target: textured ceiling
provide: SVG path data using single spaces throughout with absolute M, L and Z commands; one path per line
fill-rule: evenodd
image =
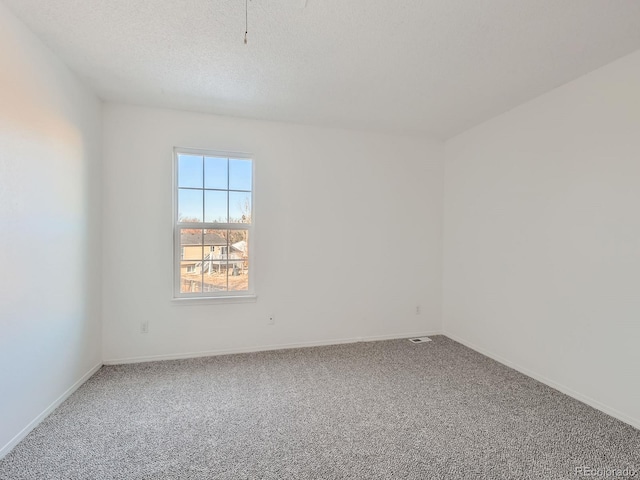
M 636 0 L 380 0 L 358 1 L 328 0 L 251 0 L 249 4 L 249 44 L 244 46 L 244 0 L 2 0 L 105 100 L 178 108 L 247 117 L 354 128 L 425 133 L 445 139 L 613 60 L 640 48 L 640 3 Z

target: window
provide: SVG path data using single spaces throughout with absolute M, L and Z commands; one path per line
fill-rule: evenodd
M 253 160 L 245 155 L 177 148 L 174 151 L 175 172 L 174 191 L 174 255 L 175 275 L 174 296 L 178 298 L 247 296 L 253 294 L 251 278 L 250 258 L 252 234 L 253 186 Z

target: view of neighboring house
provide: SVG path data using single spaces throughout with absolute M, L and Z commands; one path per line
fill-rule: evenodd
M 246 290 L 248 286 L 247 274 L 248 270 L 248 260 L 247 243 L 243 240 L 229 245 L 227 241 L 222 235 L 210 230 L 198 231 L 188 231 L 182 231 L 180 240 L 181 250 L 180 275 L 181 279 L 181 291 L 186 292 L 191 292 L 225 290 Z M 236 281 L 230 281 L 228 277 L 240 277 L 245 277 Z

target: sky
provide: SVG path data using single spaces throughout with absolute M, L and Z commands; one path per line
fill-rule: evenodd
M 252 161 L 244 159 L 223 158 L 178 154 L 178 212 L 181 217 L 187 217 L 196 218 L 200 221 L 211 222 L 217 221 L 223 223 L 227 222 L 227 206 L 230 218 L 241 218 L 243 213 L 241 207 L 247 200 L 251 203 L 252 171 Z

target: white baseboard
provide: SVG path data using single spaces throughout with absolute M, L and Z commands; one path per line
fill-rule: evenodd
M 596 409 L 621 421 L 630 425 L 635 428 L 640 430 L 640 420 L 631 417 L 594 399 L 593 399 L 527 368 L 521 366 L 474 344 L 450 332 L 444 331 L 443 335 L 502 364 L 514 369 L 571 397 Z
M 36 427 L 54 410 L 64 401 L 70 396 L 85 382 L 101 368 L 102 364 L 101 362 L 93 367 L 78 380 L 26 426 L 5 445 L 0 448 L 0 460 L 5 456 Z
M 184 359 L 244 353 L 299 348 L 334 345 L 362 342 L 378 341 L 443 334 L 439 331 L 425 332 L 403 333 L 374 336 L 357 337 L 341 339 L 334 339 L 319 341 L 313 341 L 284 344 L 279 344 L 250 347 L 242 347 L 227 349 L 169 354 L 111 359 L 102 361 L 106 365 L 114 365 L 158 361 Z

